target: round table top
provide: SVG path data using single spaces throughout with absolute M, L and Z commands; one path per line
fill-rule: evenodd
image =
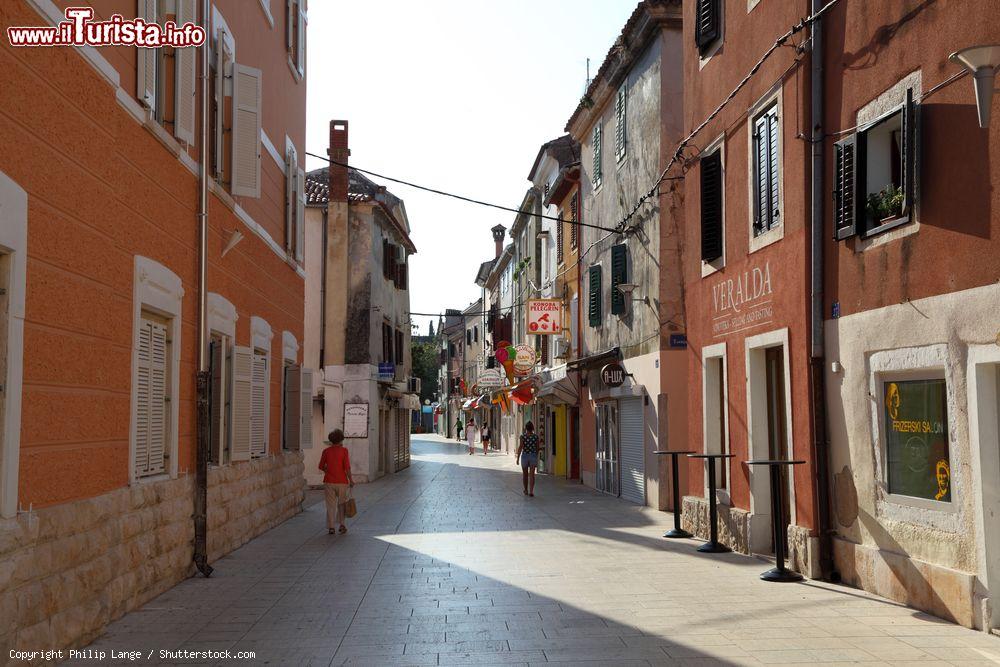
M 733 454 L 712 454 L 697 453 L 687 455 L 691 458 L 703 458 L 707 459 L 716 458 L 733 458 L 736 456 Z
M 670 450 L 656 450 L 652 453 L 659 455 L 665 455 L 669 454 L 672 455 L 691 454 L 695 452 L 695 450 L 676 450 L 678 451 Z
M 787 465 L 804 464 L 805 460 L 788 460 L 766 459 L 762 459 L 758 460 L 751 460 L 745 461 L 746 464 L 751 465 Z

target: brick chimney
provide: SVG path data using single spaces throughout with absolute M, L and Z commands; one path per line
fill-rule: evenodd
M 495 257 L 499 257 L 503 250 L 506 228 L 502 225 L 499 224 L 491 229 L 495 243 Z
M 349 180 L 347 167 L 341 165 L 347 165 L 350 154 L 348 139 L 348 120 L 331 120 L 330 125 L 329 145 L 328 154 L 331 161 L 329 168 L 329 202 L 347 202 Z

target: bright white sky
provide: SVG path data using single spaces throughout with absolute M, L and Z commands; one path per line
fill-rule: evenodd
M 541 144 L 564 133 L 563 129 L 584 90 L 587 57 L 591 59 L 591 75 L 596 72 L 638 0 L 427 0 L 314 0 L 309 3 L 307 151 L 326 156 L 329 119 L 348 119 L 352 165 L 397 178 L 507 206 L 518 207 L 528 186 L 527 175 Z M 479 265 L 493 256 L 494 246 L 489 229 L 499 223 L 509 228 L 515 214 L 458 201 L 387 182 L 382 183 L 405 201 L 417 254 L 410 263 L 410 295 L 412 312 L 440 313 L 446 308 L 464 308 L 480 294 L 474 280 Z M 433 318 L 413 316 L 423 335 Z M 309 170 L 324 165 L 317 158 L 306 158 Z

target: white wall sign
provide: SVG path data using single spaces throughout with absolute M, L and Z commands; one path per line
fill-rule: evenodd
M 542 335 L 560 334 L 562 330 L 562 301 L 558 299 L 528 299 L 527 304 L 527 330 L 529 334 Z
M 484 369 L 480 375 L 478 385 L 483 389 L 490 389 L 502 387 L 502 378 L 499 369 L 494 368 Z
M 345 438 L 368 438 L 369 412 L 369 407 L 367 403 L 348 403 L 344 405 L 344 432 Z
M 762 267 L 755 267 L 734 278 L 725 279 L 712 286 L 712 337 L 720 337 L 766 324 L 773 320 L 772 296 L 773 293 L 769 262 Z

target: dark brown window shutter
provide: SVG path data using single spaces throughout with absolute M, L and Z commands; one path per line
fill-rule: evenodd
M 622 315 L 626 313 L 626 300 L 625 295 L 617 288 L 620 284 L 628 282 L 627 277 L 627 245 L 623 243 L 612 246 L 611 251 L 611 314 Z
M 723 242 L 723 225 L 722 194 L 723 186 L 721 156 L 721 151 L 717 150 L 710 155 L 701 158 L 700 164 L 701 168 L 701 256 L 703 261 L 710 262 L 722 256 Z
M 564 242 L 564 227 L 565 223 L 561 212 L 558 217 L 559 218 L 556 224 L 556 240 L 557 260 L 557 264 L 562 264 L 564 261 L 564 250 L 563 246 Z
M 571 219 L 570 236 L 570 244 L 572 249 L 577 249 L 579 242 L 579 224 L 580 220 L 579 203 L 579 189 L 573 195 L 570 204 Z
M 602 317 L 601 288 L 601 265 L 590 266 L 589 273 L 589 323 L 591 327 L 595 327 L 600 326 Z
M 719 37 L 721 25 L 720 0 L 696 0 L 695 33 L 695 43 L 702 55 L 712 43 Z
M 912 208 L 915 201 L 916 155 L 916 132 L 917 126 L 916 107 L 913 97 L 913 92 L 912 88 L 906 91 L 905 103 L 902 114 L 902 171 L 904 199 L 902 210 L 903 215 L 913 216 Z
M 857 231 L 856 168 L 856 139 L 854 134 L 834 144 L 834 174 L 833 207 L 834 239 L 841 240 L 855 235 Z

